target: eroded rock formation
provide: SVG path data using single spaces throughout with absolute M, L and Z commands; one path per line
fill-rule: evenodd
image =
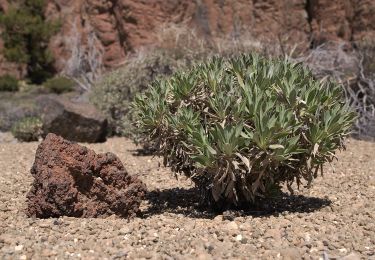
M 145 186 L 138 178 L 129 175 L 120 160 L 115 155 L 110 153 L 102 154 L 96 154 L 95 152 L 77 144 L 71 143 L 53 134 L 49 134 L 46 138 L 39 146 L 36 153 L 34 165 L 31 170 L 34 180 L 32 187 L 27 196 L 28 201 L 27 216 L 42 218 L 65 216 L 78 217 L 92 217 L 107 216 L 113 214 L 123 217 L 130 217 L 135 215 L 139 211 L 139 207 L 146 190 Z
M 59 18 L 62 22 L 61 32 L 53 38 L 50 45 L 56 58 L 56 66 L 59 71 L 64 70 L 77 45 L 87 46 L 83 52 L 90 52 L 90 46 L 94 46 L 102 54 L 100 58 L 105 68 L 114 68 L 123 62 L 127 53 L 141 46 L 154 43 L 160 28 L 169 24 L 177 24 L 186 23 L 208 37 L 213 37 L 223 35 L 235 35 L 244 31 L 252 34 L 256 39 L 265 38 L 277 41 L 280 36 L 290 42 L 306 46 L 312 44 L 319 44 L 328 40 L 363 40 L 375 38 L 375 0 L 295 0 L 289 1 L 277 0 L 148 0 L 47 0 L 48 4 L 46 13 L 49 18 Z M 0 9 L 7 10 L 9 1 L 0 0 Z

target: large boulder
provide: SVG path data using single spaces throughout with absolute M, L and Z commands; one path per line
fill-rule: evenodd
M 75 102 L 63 97 L 55 95 L 47 95 L 39 98 L 38 103 L 41 108 L 41 112 L 43 124 L 43 137 L 47 136 L 47 134 L 52 133 L 56 134 L 70 141 L 91 143 L 100 142 L 104 142 L 106 138 L 108 127 L 107 119 L 92 105 L 84 102 Z
M 45 218 L 62 216 L 79 217 L 93 217 L 106 216 L 114 214 L 123 217 L 130 217 L 135 215 L 139 210 L 139 206 L 146 191 L 146 187 L 138 178 L 129 175 L 118 157 L 112 153 L 98 154 L 87 148 L 68 141 L 54 134 L 49 134 L 39 146 L 36 152 L 35 161 L 32 167 L 31 173 L 34 179 L 31 189 L 27 195 L 27 202 L 28 206 L 26 212 L 29 217 Z

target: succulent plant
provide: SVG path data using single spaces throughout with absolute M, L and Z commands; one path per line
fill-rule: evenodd
M 281 190 L 281 186 L 285 183 L 292 192 L 292 183 L 296 182 L 298 187 L 305 182 L 309 186 L 318 173 L 323 171 L 323 164 L 334 159 L 336 150 L 344 148 L 344 138 L 349 132 L 356 115 L 345 102 L 342 88 L 333 82 L 315 80 L 309 70 L 301 65 L 292 63 L 287 60 L 267 59 L 255 54 L 250 54 L 228 59 L 216 57 L 206 63 L 197 65 L 189 71 L 179 72 L 169 78 L 155 81 L 146 92 L 136 97 L 133 106 L 136 116 L 136 123 L 144 142 L 152 142 L 164 158 L 164 164 L 171 167 L 175 173 L 182 173 L 191 178 L 200 189 L 206 201 L 216 204 L 235 205 L 250 204 Z

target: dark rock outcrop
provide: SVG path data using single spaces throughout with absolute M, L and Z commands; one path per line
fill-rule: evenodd
M 60 96 L 48 95 L 39 98 L 37 103 L 41 107 L 41 111 L 43 124 L 43 137 L 47 136 L 47 134 L 52 133 L 59 135 L 66 139 L 71 141 L 92 143 L 105 141 L 108 128 L 107 119 L 93 106 L 87 103 L 77 102 L 73 102 Z
M 36 153 L 34 165 L 31 170 L 34 180 L 32 187 L 27 195 L 28 205 L 26 214 L 30 217 L 46 218 L 63 216 L 80 217 L 93 217 L 106 216 L 114 214 L 123 217 L 130 217 L 135 215 L 139 210 L 139 206 L 146 191 L 146 187 L 138 178 L 129 175 L 121 162 L 116 155 L 110 153 L 102 154 L 96 154 L 95 152 L 77 144 L 72 143 L 60 137 L 50 133 L 46 138 L 39 146 Z

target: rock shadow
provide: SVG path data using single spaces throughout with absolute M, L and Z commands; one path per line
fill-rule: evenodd
M 202 218 L 211 219 L 220 214 L 222 214 L 225 218 L 230 220 L 236 217 L 250 216 L 255 217 L 266 217 L 271 215 L 275 215 L 293 213 L 310 213 L 331 205 L 331 201 L 325 198 L 311 197 L 300 195 L 292 195 L 284 192 L 279 198 L 265 201 L 259 205 L 252 205 L 246 208 L 231 208 L 216 210 L 213 209 L 200 203 L 200 198 L 198 188 L 183 189 L 185 188 L 172 188 L 170 189 L 158 190 L 152 191 L 147 193 L 145 198 L 149 203 L 148 208 L 142 212 L 142 217 L 147 218 L 151 216 L 165 213 L 182 214 L 185 216 L 193 218 Z

